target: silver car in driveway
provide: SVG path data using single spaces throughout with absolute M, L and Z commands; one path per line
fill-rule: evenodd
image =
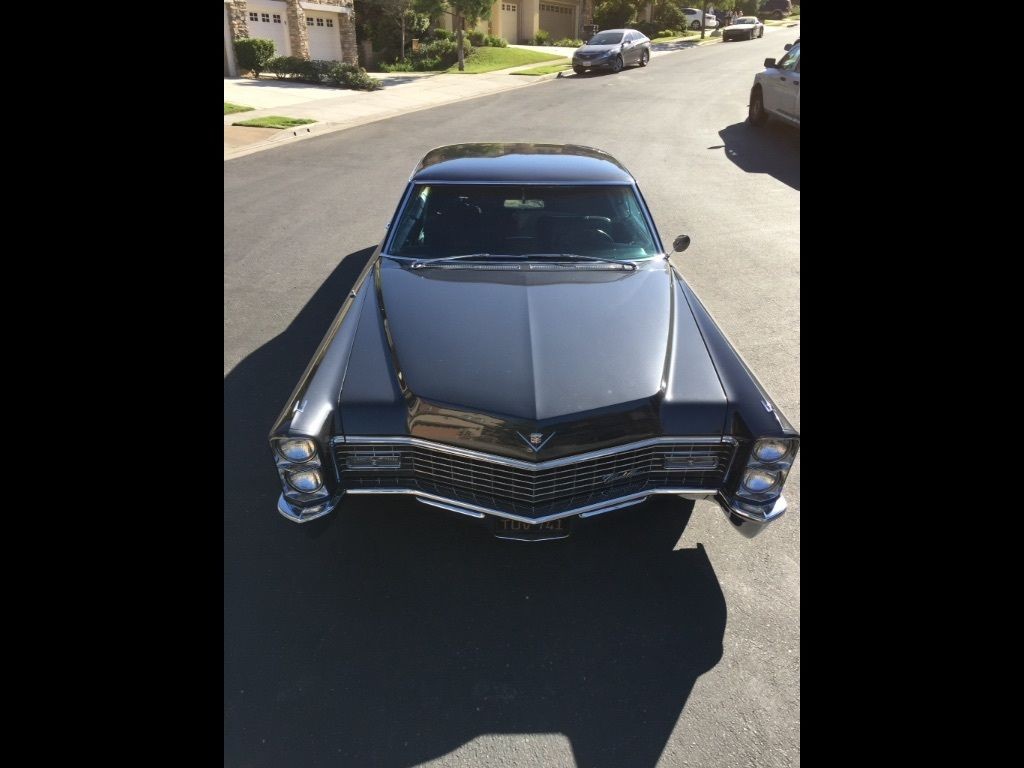
M 756 74 L 750 97 L 749 110 L 749 122 L 755 126 L 763 125 L 771 117 L 776 117 L 796 127 L 800 127 L 800 45 L 799 41 L 792 45 L 783 57 L 778 62 L 773 58 L 764 59 L 765 71 Z
M 651 54 L 650 47 L 650 39 L 640 32 L 632 29 L 613 29 L 600 32 L 573 53 L 572 63 L 575 74 L 582 74 L 588 70 L 607 69 L 617 74 L 626 65 L 646 66 L 649 62 Z

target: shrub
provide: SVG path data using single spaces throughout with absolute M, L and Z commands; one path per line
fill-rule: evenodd
M 683 31 L 672 29 L 667 29 L 658 31 L 655 37 L 659 38 L 664 37 L 673 37 L 680 36 L 685 33 L 681 32 Z
M 484 40 L 484 46 L 504 48 L 508 46 L 507 42 L 504 38 L 496 36 L 491 36 L 487 35 Z
M 299 60 L 294 57 L 276 57 L 269 60 L 265 65 L 265 69 L 275 75 L 279 79 L 284 79 L 289 76 L 294 74 L 297 66 L 296 62 Z
M 435 28 L 428 31 L 424 38 L 428 40 L 455 40 L 455 32 L 440 28 Z
M 382 71 L 387 72 L 405 72 L 414 71 L 414 66 L 411 60 L 404 61 L 406 62 L 397 61 L 391 64 L 383 63 L 380 66 Z
M 484 33 L 477 30 L 472 30 L 464 35 L 464 38 L 468 40 L 473 46 L 482 47 L 485 45 L 485 39 L 486 35 Z
M 583 45 L 583 41 L 582 40 L 567 38 L 562 39 L 552 43 L 553 46 L 568 47 L 579 47 Z
M 450 40 L 437 40 L 421 48 L 419 52 L 413 54 L 413 68 L 417 71 L 426 71 L 446 69 L 454 64 L 458 57 L 458 49 L 457 42 Z M 464 42 L 464 54 L 468 57 L 472 52 L 472 47 L 467 38 Z
M 658 36 L 656 33 L 659 28 L 654 22 L 638 21 L 631 24 L 631 28 L 638 30 L 648 37 L 653 38 Z
M 324 74 L 329 82 L 337 86 L 351 89 L 373 91 L 382 87 L 378 81 L 367 74 L 366 70 L 356 65 L 338 62 L 330 62 L 330 66 Z
M 234 41 L 237 62 L 240 69 L 252 72 L 255 78 L 259 78 L 260 73 L 265 69 L 267 64 L 274 56 L 274 42 L 269 40 L 254 38 L 242 38 Z
M 550 33 L 544 30 L 539 29 L 534 37 L 533 44 L 539 46 L 545 45 L 549 45 Z
M 792 7 L 792 15 L 796 16 L 800 14 L 800 6 L 794 4 Z

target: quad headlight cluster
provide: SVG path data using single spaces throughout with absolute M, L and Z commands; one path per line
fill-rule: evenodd
M 328 496 L 328 491 L 324 484 L 323 470 L 315 442 L 308 438 L 276 438 L 272 440 L 277 468 L 282 484 L 284 494 L 286 498 L 293 501 L 308 502 Z
M 798 440 L 769 438 L 756 441 L 753 447 L 746 467 L 736 492 L 737 496 L 757 502 L 772 501 L 780 495 L 787 476 L 797 452 Z

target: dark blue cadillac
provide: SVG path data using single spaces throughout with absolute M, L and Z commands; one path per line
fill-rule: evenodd
M 638 505 L 654 495 L 715 499 L 740 533 L 753 537 L 786 511 L 783 487 L 798 450 L 798 435 L 671 263 L 635 179 L 617 160 L 602 151 L 572 144 L 457 144 L 432 150 L 417 164 L 386 234 L 340 310 L 269 435 L 282 490 L 277 510 L 295 523 L 317 519 L 340 507 L 348 494 L 404 494 L 421 503 L 485 522 L 498 537 L 529 540 L 563 538 L 584 519 L 621 509 L 640 516 Z M 686 250 L 688 236 L 677 237 L 673 250 Z

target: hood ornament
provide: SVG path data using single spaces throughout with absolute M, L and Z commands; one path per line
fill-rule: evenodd
M 535 453 L 539 452 L 550 440 L 556 433 L 553 432 L 546 436 L 542 433 L 530 433 L 527 437 L 517 431 L 515 434 Z

